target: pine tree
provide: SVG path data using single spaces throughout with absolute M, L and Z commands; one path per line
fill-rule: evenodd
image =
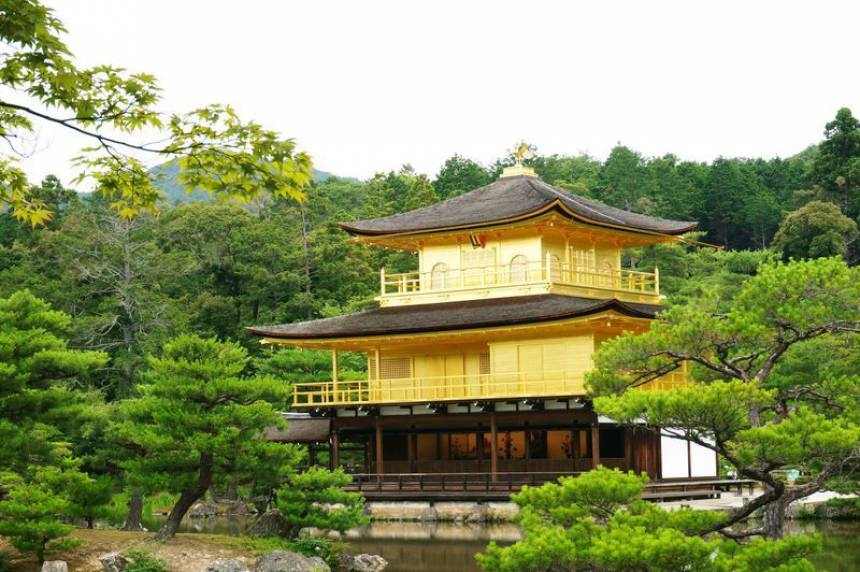
M 68 445 L 59 425 L 73 421 L 71 410 L 82 400 L 82 394 L 70 389 L 73 385 L 85 382 L 95 369 L 105 365 L 106 357 L 103 353 L 70 350 L 65 336 L 71 321 L 69 315 L 51 309 L 49 305 L 25 290 L 0 301 L 0 444 L 0 466 L 21 476 L 27 475 L 33 467 L 57 465 L 69 455 Z
M 150 369 L 140 387 L 141 397 L 121 403 L 121 422 L 115 429 L 116 437 L 130 448 L 138 448 L 141 454 L 122 463 L 134 480 L 152 489 L 167 489 L 180 495 L 158 535 L 159 540 L 173 536 L 187 511 L 208 491 L 214 479 L 231 468 L 235 459 L 242 457 L 247 465 L 258 461 L 247 453 L 263 450 L 267 444 L 262 441 L 264 429 L 282 424 L 277 409 L 284 406 L 288 397 L 287 385 L 271 377 L 242 377 L 248 360 L 246 351 L 237 344 L 185 335 L 166 343 L 162 357 L 150 358 Z
M 849 108 L 841 108 L 834 119 L 825 125 L 825 139 L 819 146 L 819 152 L 813 162 L 811 176 L 813 181 L 825 194 L 838 202 L 847 216 L 855 219 L 860 211 L 858 207 L 858 193 L 860 193 L 860 120 L 854 117 Z
M 30 483 L 19 483 L 11 488 L 8 500 L 0 502 L 0 535 L 9 539 L 11 544 L 21 552 L 31 552 L 35 554 L 39 564 L 43 562 L 47 553 L 51 551 L 68 549 L 77 545 L 76 541 L 72 539 L 56 540 L 68 535 L 75 527 L 64 523 L 59 517 L 69 509 L 69 502 L 44 484 Z

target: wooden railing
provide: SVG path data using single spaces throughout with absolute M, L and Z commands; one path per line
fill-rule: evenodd
M 326 405 L 340 405 L 454 401 L 533 397 L 564 396 L 584 395 L 583 372 L 554 371 L 477 374 L 465 374 L 448 376 L 349 381 L 331 381 L 298 383 L 293 386 L 293 406 L 308 407 Z
M 346 490 L 368 493 L 384 493 L 395 498 L 410 494 L 472 494 L 480 497 L 482 493 L 516 493 L 525 485 L 533 486 L 556 481 L 561 477 L 581 475 L 584 471 L 571 472 L 501 472 L 494 474 L 489 472 L 475 473 L 423 473 L 353 474 L 351 483 L 345 486 Z M 649 500 L 675 500 L 687 498 L 719 497 L 722 492 L 733 490 L 740 495 L 746 488 L 751 496 L 756 481 L 741 479 L 693 478 L 659 480 L 646 484 L 641 498 Z M 608 466 L 605 459 L 601 459 L 601 464 Z
M 521 472 L 501 472 L 494 475 L 488 472 L 481 473 L 407 473 L 385 474 L 352 474 L 352 482 L 344 487 L 348 490 L 365 492 L 376 491 L 405 492 L 409 491 L 432 492 L 451 492 L 474 491 L 515 492 L 519 490 L 525 485 L 536 485 L 556 480 L 563 476 L 577 476 L 582 472 L 535 472 L 531 473 Z
M 425 293 L 439 293 L 468 289 L 535 284 L 555 284 L 659 296 L 659 272 L 656 268 L 653 273 L 622 269 L 604 271 L 558 263 L 549 257 L 541 261 L 473 268 L 463 268 L 432 271 L 388 274 L 383 267 L 380 274 L 381 297 Z

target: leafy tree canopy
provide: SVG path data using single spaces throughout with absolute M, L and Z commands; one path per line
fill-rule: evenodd
M 818 542 L 815 537 L 796 537 L 775 541 L 759 541 L 743 544 L 719 537 L 698 535 L 724 519 L 722 513 L 682 508 L 672 512 L 640 498 L 647 477 L 601 467 L 577 477 L 561 477 L 558 483 L 548 483 L 538 488 L 526 487 L 512 498 L 521 509 L 520 520 L 524 539 L 504 548 L 492 542 L 485 553 L 477 556 L 483 570 L 497 572 L 551 572 L 559 570 L 626 571 L 669 571 L 685 570 L 708 571 L 811 571 L 815 569 L 805 557 L 816 550 Z
M 105 65 L 88 68 L 79 67 L 63 39 L 65 30 L 60 20 L 38 0 L 7 0 L 0 12 L 0 41 L 4 48 L 0 63 L 0 82 L 23 96 L 20 101 L 7 97 L 0 99 L 0 134 L 14 151 L 21 134 L 33 133 L 40 121 L 57 124 L 91 143 L 75 161 L 81 171 L 80 180 L 90 178 L 118 215 L 127 218 L 155 209 L 161 196 L 146 165 L 131 153 L 153 155 L 163 160 L 178 159 L 182 168 L 181 178 L 187 189 L 200 189 L 218 195 L 248 201 L 264 193 L 298 200 L 303 198 L 303 189 L 311 180 L 311 160 L 307 154 L 297 151 L 295 143 L 253 122 L 243 121 L 229 105 L 214 104 L 171 116 L 158 111 L 159 89 L 154 76 Z M 33 193 L 14 155 L 0 156 L 0 202 L 7 204 L 17 218 L 36 226 L 52 218 L 49 202 Z M 143 130 L 160 132 L 162 137 L 147 138 L 160 141 L 152 145 L 133 138 Z
M 807 344 L 839 340 L 851 342 L 860 323 L 860 291 L 858 271 L 837 258 L 763 265 L 722 307 L 715 301 L 704 299 L 670 308 L 644 335 L 625 334 L 604 343 L 595 356 L 596 371 L 587 376 L 597 411 L 625 423 L 644 422 L 650 427 L 679 438 L 687 438 L 717 452 L 734 466 L 739 474 L 761 482 L 765 493 L 737 511 L 721 528 L 741 521 L 760 508 L 764 508 L 764 524 L 745 533 L 781 536 L 786 504 L 811 494 L 851 466 L 860 444 L 857 392 L 847 389 L 856 385 L 856 377 L 804 376 L 797 369 L 811 370 L 802 360 Z M 667 391 L 633 390 L 650 380 L 685 364 L 691 365 L 692 385 Z M 815 476 L 805 484 L 789 486 L 774 472 L 786 468 L 802 468 Z
M 172 536 L 188 509 L 207 492 L 214 479 L 225 471 L 240 470 L 235 461 L 241 456 L 248 463 L 262 462 L 264 449 L 280 445 L 263 441 L 263 429 L 282 425 L 278 412 L 288 400 L 287 385 L 271 377 L 243 377 L 248 360 L 246 351 L 237 344 L 185 335 L 166 343 L 162 357 L 151 357 L 151 368 L 140 388 L 141 397 L 123 402 L 115 432 L 117 441 L 140 453 L 124 462 L 124 468 L 154 490 L 167 490 L 181 494 L 159 534 L 162 539 Z
M 857 223 L 845 216 L 836 204 L 819 201 L 813 201 L 787 215 L 781 224 L 773 242 L 773 248 L 786 260 L 792 258 L 799 259 L 838 256 L 847 256 L 851 244 L 857 239 L 858 233 Z

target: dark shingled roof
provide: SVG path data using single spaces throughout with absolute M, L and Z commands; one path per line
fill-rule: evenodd
M 270 427 L 264 431 L 265 437 L 267 441 L 295 443 L 310 443 L 327 441 L 329 436 L 330 422 L 329 418 L 316 418 L 308 417 L 288 416 L 285 420 L 287 424 L 286 429 Z
M 608 310 L 613 310 L 631 317 L 653 318 L 661 306 L 647 304 L 623 302 L 615 299 L 594 299 L 552 294 L 538 295 L 376 308 L 365 312 L 323 319 L 280 325 L 250 327 L 246 329 L 249 334 L 274 338 L 311 339 L 414 333 L 465 329 L 543 322 L 582 316 Z
M 379 218 L 339 224 L 343 229 L 356 235 L 382 235 L 398 233 L 426 231 L 451 227 L 487 225 L 502 220 L 524 216 L 553 204 L 560 204 L 573 213 L 573 217 L 583 219 L 594 224 L 667 234 L 679 234 L 693 229 L 698 223 L 691 221 L 675 221 L 630 212 L 576 196 L 548 184 L 536 177 L 528 176 L 501 177 L 492 183 L 454 198 L 422 208 L 407 212 Z

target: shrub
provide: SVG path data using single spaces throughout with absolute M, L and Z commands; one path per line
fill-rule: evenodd
M 537 488 L 526 487 L 512 499 L 521 507 L 520 519 L 524 539 L 510 546 L 500 547 L 493 542 L 477 559 L 484 570 L 498 572 L 544 572 L 562 570 L 640 570 L 672 572 L 679 570 L 710 572 L 776 570 L 798 572 L 815 570 L 806 557 L 818 549 L 819 541 L 816 537 L 793 537 L 776 541 L 758 540 L 742 544 L 713 535 L 699 536 L 726 517 L 715 511 L 684 509 L 670 511 L 640 499 L 641 492 L 647 478 L 601 467 L 576 478 L 562 477 L 557 484 L 549 483 Z
M 130 549 L 125 554 L 131 562 L 125 569 L 125 572 L 167 572 L 167 565 L 164 561 L 157 558 L 149 553 L 139 549 Z
M 362 494 L 343 491 L 343 486 L 351 482 L 351 477 L 341 469 L 330 471 L 321 467 L 312 467 L 306 471 L 291 476 L 286 484 L 277 491 L 277 506 L 291 537 L 296 537 L 300 529 L 307 527 L 342 532 L 366 523 L 368 519 L 363 513 L 365 500 Z

